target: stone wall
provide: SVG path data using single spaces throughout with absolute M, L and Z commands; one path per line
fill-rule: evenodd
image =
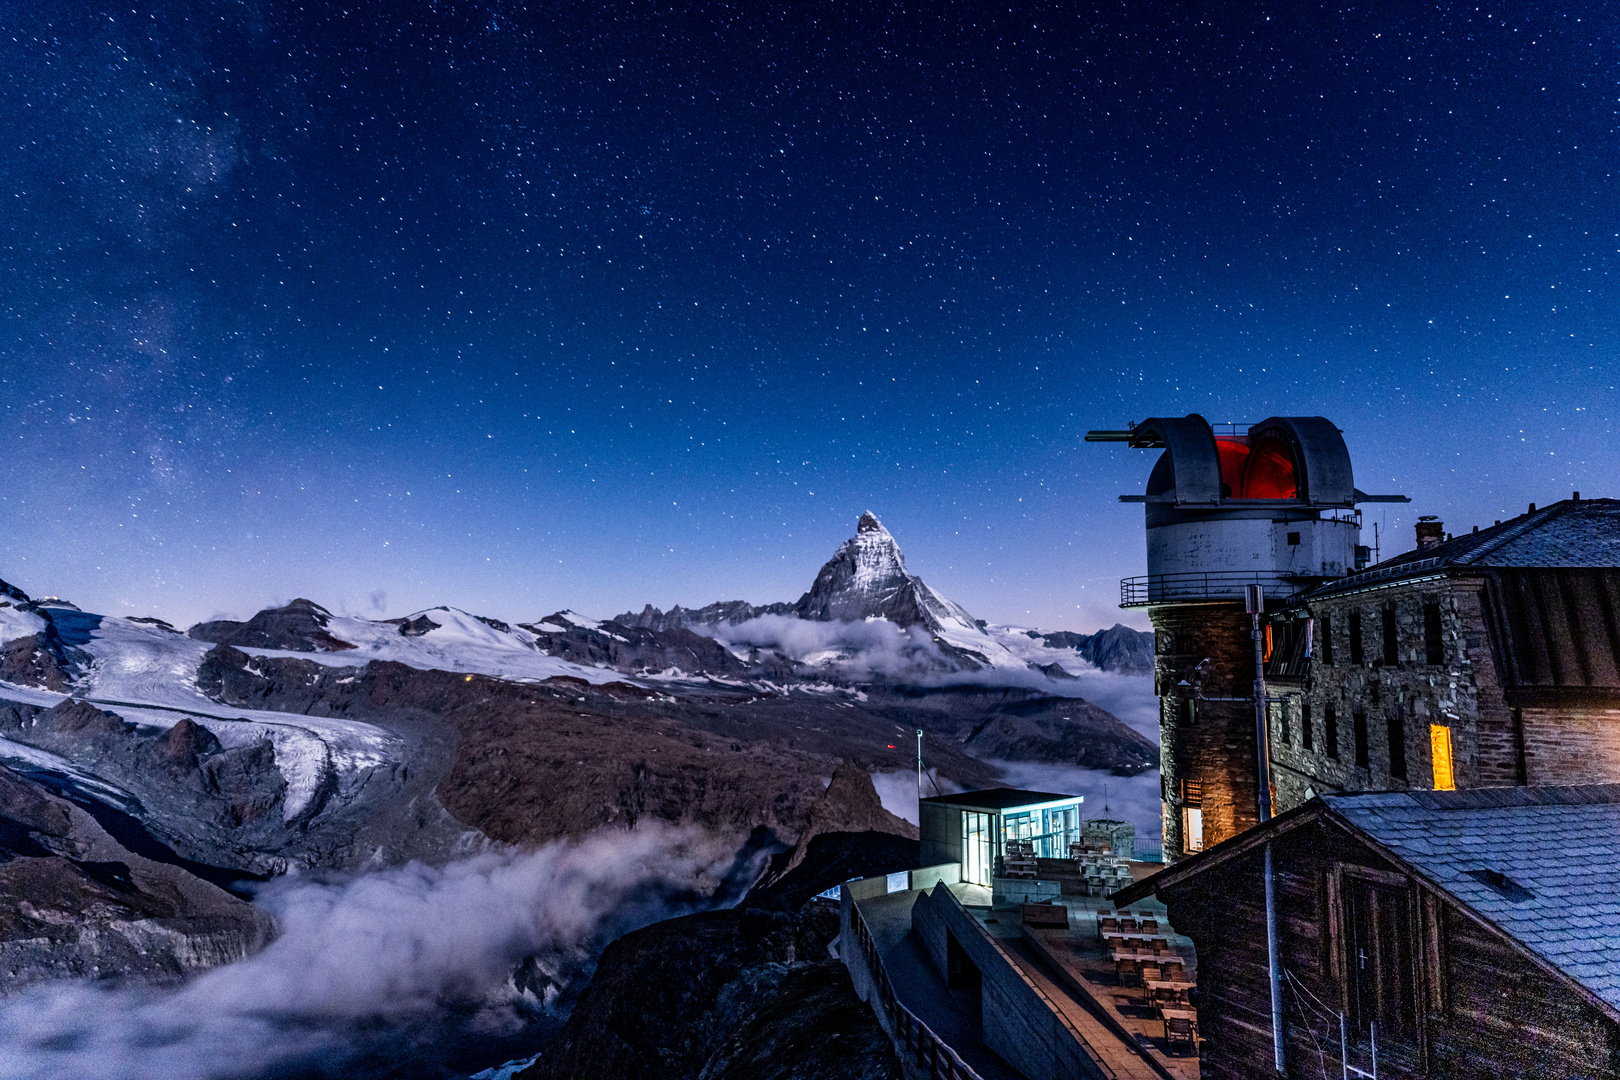
M 1177 683 L 1189 678 L 1201 660 L 1210 659 L 1202 675 L 1203 693 L 1209 697 L 1251 697 L 1254 673 L 1251 620 L 1239 603 L 1160 606 L 1148 610 L 1155 629 L 1155 679 L 1161 705 L 1161 770 L 1164 804 L 1164 850 L 1167 863 L 1187 856 L 1182 813 L 1187 780 L 1200 787 L 1205 848 L 1252 827 L 1257 822 L 1254 714 L 1250 702 L 1197 701 L 1188 710 L 1185 698 L 1171 692 Z
M 1276 681 L 1268 689 L 1287 701 L 1269 706 L 1273 774 L 1279 813 L 1324 792 L 1434 787 L 1430 726 L 1435 723 L 1450 728 L 1456 786 L 1460 788 L 1513 784 L 1516 761 L 1510 719 L 1490 656 L 1480 581 L 1469 579 L 1434 579 L 1321 599 L 1310 604 L 1317 638 L 1309 674 L 1304 680 Z M 1423 605 L 1439 605 L 1442 654 L 1439 664 L 1427 663 Z M 1397 662 L 1384 663 L 1383 611 L 1393 608 L 1397 635 Z M 1394 774 L 1390 719 L 1397 718 L 1404 738 L 1405 777 Z M 1365 716 L 1368 759 L 1366 766 L 1356 764 L 1356 714 Z M 1363 663 L 1351 664 L 1351 614 L 1360 613 Z M 1327 747 L 1326 709 L 1333 708 L 1337 719 L 1337 757 Z M 1332 664 L 1324 664 L 1323 619 L 1328 619 L 1333 637 Z M 1307 709 L 1313 748 L 1303 746 Z

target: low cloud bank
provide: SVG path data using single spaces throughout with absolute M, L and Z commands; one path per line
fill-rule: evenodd
M 1154 692 L 1152 676 L 1128 675 L 1091 668 L 1084 670 L 1078 668 L 1075 681 L 1055 684 L 1058 692 L 1081 697 L 1114 715 L 1131 728 L 1157 744 L 1160 737 L 1160 703 Z
M 456 1055 L 498 1052 L 502 1039 L 524 1032 L 531 1039 L 557 1020 L 557 995 L 587 971 L 592 956 L 607 941 L 631 929 L 706 905 L 757 869 L 734 845 L 688 830 L 657 827 L 593 837 L 518 855 L 485 854 L 435 869 L 413 864 L 340 882 L 286 882 L 266 891 L 260 902 L 280 920 L 282 934 L 260 954 L 169 988 L 106 988 L 80 983 L 38 987 L 0 1003 L 0 1077 L 213 1080 L 228 1078 L 400 1075 L 403 1062 L 420 1061 L 424 1075 L 450 1072 Z
M 737 624 L 721 623 L 708 629 L 715 638 L 728 645 L 776 650 L 792 660 L 814 666 L 832 665 L 841 677 L 856 680 L 886 678 L 913 680 L 946 675 L 952 666 L 928 632 L 920 627 L 903 628 L 885 620 L 855 621 L 811 621 L 788 616 L 766 615 Z
M 1053 648 L 1013 630 L 999 640 L 1023 660 L 1042 666 L 1056 663 L 1073 678 L 1053 678 L 1036 669 L 1004 666 L 961 671 L 923 627 L 904 628 L 885 620 L 855 621 L 812 621 L 789 616 L 766 615 L 740 623 L 722 623 L 701 629 L 728 646 L 775 650 L 795 662 L 829 669 L 829 673 L 851 681 L 884 680 L 919 686 L 974 685 L 1025 688 L 1062 696 L 1080 696 L 1108 710 L 1139 732 L 1158 741 L 1158 707 L 1150 676 L 1121 674 L 1098 669 L 1072 649 Z

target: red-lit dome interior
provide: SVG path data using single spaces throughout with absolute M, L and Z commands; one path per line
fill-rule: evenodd
M 1217 437 L 1216 444 L 1219 457 L 1223 499 L 1294 499 L 1298 497 L 1296 468 L 1291 448 L 1282 440 L 1272 437 L 1263 437 L 1252 447 L 1246 437 Z

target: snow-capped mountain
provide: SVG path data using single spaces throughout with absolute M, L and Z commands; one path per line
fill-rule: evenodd
M 675 608 L 666 613 L 647 605 L 641 613 L 625 613 L 612 620 L 618 624 L 659 629 L 681 627 L 712 633 L 720 626 L 740 627 L 758 620 L 795 619 L 816 623 L 885 623 L 902 632 L 886 651 L 906 653 L 924 666 L 917 674 L 936 675 L 939 671 L 999 668 L 1022 671 L 1031 666 L 966 610 L 909 572 L 896 539 L 869 510 L 858 519 L 855 535 L 844 542 L 821 568 L 810 589 L 795 603 L 756 606 L 740 601 L 719 602 L 699 609 Z M 838 666 L 845 653 L 870 641 L 871 635 L 857 633 L 848 641 L 772 625 L 768 629 L 782 629 L 786 638 L 805 640 L 824 639 L 824 649 L 785 650 L 793 659 L 817 666 Z M 721 630 L 720 639 L 760 644 L 759 635 Z
M 858 519 L 855 536 L 844 542 L 820 571 L 813 585 L 794 606 L 798 617 L 820 621 L 882 618 L 903 627 L 922 625 L 937 633 L 947 630 L 984 634 L 971 615 L 959 605 L 946 598 L 907 571 L 904 556 L 891 534 L 869 510 Z

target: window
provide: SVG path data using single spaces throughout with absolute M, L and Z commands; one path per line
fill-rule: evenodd
M 1361 666 L 1364 662 L 1364 655 L 1361 612 L 1357 611 L 1349 614 L 1349 631 L 1350 663 L 1354 666 Z
M 1324 748 L 1327 757 L 1335 760 L 1339 758 L 1339 744 L 1336 709 L 1330 705 L 1324 707 Z
M 1367 718 L 1365 712 L 1352 712 L 1355 765 L 1362 768 L 1369 768 L 1369 756 Z
M 1385 667 L 1396 667 L 1399 663 L 1398 641 L 1396 615 L 1394 607 L 1386 607 L 1382 612 L 1382 662 Z
M 1430 725 L 1431 753 L 1434 790 L 1455 790 L 1455 782 L 1451 733 L 1449 727 L 1441 725 Z
M 1186 853 L 1202 851 L 1204 844 L 1201 804 L 1201 781 L 1184 779 L 1182 792 L 1183 848 Z
M 1333 643 L 1331 621 L 1327 615 L 1323 615 L 1318 621 L 1319 633 L 1319 642 L 1317 647 L 1322 665 L 1329 667 L 1333 666 Z
M 1386 718 L 1389 747 L 1389 773 L 1394 778 L 1402 780 L 1407 779 L 1407 771 L 1404 718 L 1401 708 L 1397 706 L 1391 709 Z
M 963 862 L 963 876 L 965 880 L 984 886 L 990 886 L 993 861 L 991 850 L 991 814 L 964 812 L 962 816 Z
M 1308 619 L 1280 618 L 1265 625 L 1263 655 L 1268 676 L 1300 678 L 1308 674 L 1310 661 L 1309 646 L 1312 623 Z
M 1288 700 L 1284 700 L 1278 707 L 1280 738 L 1281 744 L 1286 747 L 1291 743 L 1290 720 L 1290 704 Z
M 1194 698 L 1188 697 L 1175 700 L 1174 708 L 1177 725 L 1181 727 L 1192 727 L 1196 719 L 1196 702 Z
M 1201 807 L 1184 806 L 1182 810 L 1183 816 L 1183 845 L 1185 853 L 1193 853 L 1203 850 L 1204 845 Z
M 1286 534 L 1287 545 L 1292 546 L 1299 546 L 1301 542 L 1301 533 L 1291 531 Z
M 1301 704 L 1301 714 L 1300 725 L 1302 744 L 1303 749 L 1307 751 L 1313 751 L 1314 745 L 1311 702 L 1304 700 Z
M 1439 603 L 1424 603 L 1423 608 L 1425 656 L 1426 663 L 1430 665 L 1439 665 L 1444 662 L 1440 607 Z

